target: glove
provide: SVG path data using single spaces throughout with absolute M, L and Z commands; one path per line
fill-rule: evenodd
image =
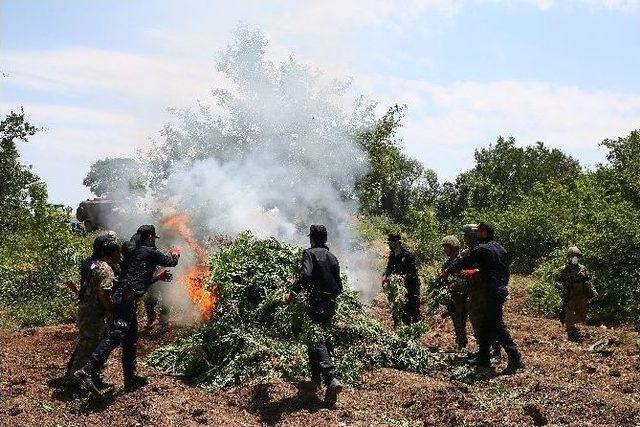
M 479 270 L 477 269 L 465 269 L 460 271 L 460 277 L 467 279 L 469 279 L 475 277 L 479 272 Z
M 173 277 L 171 272 L 167 269 L 166 269 L 161 272 L 157 273 L 154 277 L 154 281 L 162 281 L 169 282 L 171 281 Z
M 173 247 L 169 249 L 169 253 L 173 256 L 175 256 L 179 257 L 181 253 L 181 252 L 180 248 L 176 247 Z

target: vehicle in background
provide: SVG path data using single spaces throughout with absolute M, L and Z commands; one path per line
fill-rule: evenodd
M 103 198 L 96 198 L 91 200 L 86 200 L 80 203 L 80 204 L 76 211 L 76 217 L 80 224 L 82 224 L 85 232 L 88 233 L 99 230 L 108 228 L 108 224 L 112 221 L 117 209 L 114 201 Z

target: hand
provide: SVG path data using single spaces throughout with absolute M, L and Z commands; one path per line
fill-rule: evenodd
M 440 272 L 437 277 L 438 279 L 443 280 L 447 278 L 448 276 L 448 272 L 445 270 L 444 270 Z
M 172 247 L 169 249 L 169 253 L 173 256 L 175 256 L 180 257 L 181 253 L 181 252 L 180 248 L 176 247 Z
M 166 269 L 161 272 L 157 273 L 154 277 L 154 281 L 160 281 L 171 282 L 171 281 L 173 277 L 171 272 L 167 269 Z
M 282 300 L 284 301 L 282 302 L 289 303 L 293 298 L 293 297 L 291 293 L 287 293 L 285 295 L 284 293 Z
M 388 282 L 388 278 L 386 276 L 382 276 L 381 281 L 381 286 L 384 287 L 385 287 L 386 283 Z

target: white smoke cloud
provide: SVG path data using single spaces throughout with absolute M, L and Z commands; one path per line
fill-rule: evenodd
M 141 154 L 154 184 L 150 206 L 159 212 L 158 218 L 176 213 L 187 213 L 196 236 L 202 241 L 213 235 L 234 235 L 249 230 L 260 238 L 274 236 L 289 242 L 306 245 L 309 224 L 324 224 L 328 230 L 330 247 L 338 257 L 351 282 L 366 300 L 372 298 L 378 281 L 373 267 L 376 257 L 359 247 L 352 233 L 353 218 L 359 207 L 352 193 L 356 182 L 368 172 L 369 165 L 366 154 L 355 140 L 352 122 L 362 123 L 362 117 L 354 120 L 354 115 L 367 114 L 371 109 L 360 109 L 347 102 L 346 83 L 333 81 L 320 73 L 290 59 L 280 63 L 269 62 L 264 53 L 265 42 L 260 33 L 241 26 L 234 41 L 220 57 L 219 68 L 233 84 L 230 88 L 214 90 L 212 106 L 203 107 L 201 111 L 181 113 L 181 127 L 170 127 L 165 131 L 166 138 Z

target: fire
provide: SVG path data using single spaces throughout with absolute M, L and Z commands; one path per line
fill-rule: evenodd
M 179 213 L 167 216 L 160 223 L 161 226 L 173 231 L 183 239 L 188 247 L 195 254 L 195 263 L 187 267 L 184 274 L 178 277 L 178 281 L 187 289 L 190 298 L 193 302 L 200 310 L 203 319 L 207 321 L 211 319 L 216 303 L 217 297 L 214 286 L 213 291 L 209 291 L 204 288 L 210 278 L 210 271 L 207 264 L 208 257 L 207 252 L 200 244 L 193 234 L 189 226 L 187 215 Z

